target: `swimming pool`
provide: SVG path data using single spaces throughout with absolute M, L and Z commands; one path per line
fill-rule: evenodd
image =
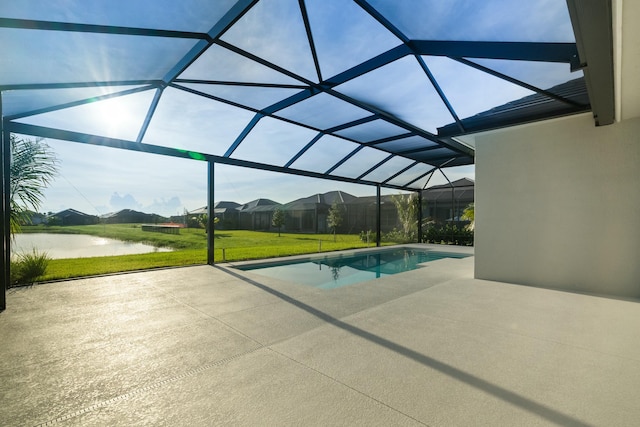
M 427 249 L 419 249 L 402 247 L 355 253 L 319 256 L 312 258 L 247 265 L 234 267 L 244 271 L 250 270 L 262 275 L 315 287 L 321 289 L 332 289 L 416 269 L 419 264 L 445 258 L 466 258 L 471 254 L 435 251 Z

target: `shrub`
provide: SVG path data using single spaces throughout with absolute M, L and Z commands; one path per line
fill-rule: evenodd
M 459 227 L 455 225 L 448 224 L 439 226 L 434 224 L 427 227 L 423 237 L 423 242 L 428 243 L 436 243 L 472 246 L 474 239 L 474 232 L 464 227 Z
M 403 243 L 411 243 L 416 242 L 417 239 L 415 231 L 410 231 L 408 232 L 404 230 L 399 230 L 393 227 L 393 230 L 382 234 L 381 240 L 384 242 Z
M 10 277 L 10 281 L 9 286 L 11 286 L 20 282 L 22 268 L 22 264 L 19 262 L 11 260 Z
M 45 273 L 50 260 L 46 252 L 39 252 L 34 248 L 31 253 L 25 253 L 17 256 L 17 261 L 12 263 L 11 270 L 10 280 L 12 284 L 32 284 L 40 277 L 44 276 Z
M 375 243 L 377 240 L 377 233 L 373 231 L 369 230 L 367 231 L 361 231 L 359 235 L 360 240 L 364 243 Z
M 48 216 L 46 222 L 46 226 L 59 226 L 63 225 L 62 220 L 62 219 L 56 216 Z
M 186 224 L 188 228 L 203 228 L 203 225 L 200 218 L 197 216 L 193 216 L 188 218 L 187 217 Z

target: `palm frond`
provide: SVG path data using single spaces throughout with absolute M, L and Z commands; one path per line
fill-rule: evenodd
M 19 224 L 28 220 L 28 210 L 37 211 L 41 205 L 44 198 L 44 189 L 56 178 L 59 162 L 53 150 L 41 139 L 32 140 L 11 135 L 10 139 L 11 153 L 10 180 L 10 192 L 11 232 L 13 233 L 19 230 Z

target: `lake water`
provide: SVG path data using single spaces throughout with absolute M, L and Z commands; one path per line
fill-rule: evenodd
M 74 258 L 138 254 L 154 252 L 170 252 L 171 248 L 157 248 L 153 246 L 140 243 L 135 243 L 87 235 L 36 233 L 16 234 L 11 248 L 13 254 L 24 253 L 30 253 L 34 248 L 39 252 L 46 252 L 51 259 Z

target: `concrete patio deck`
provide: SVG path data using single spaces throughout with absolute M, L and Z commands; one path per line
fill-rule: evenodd
M 568 425 L 635 426 L 640 422 L 640 301 L 629 301 L 472 279 L 474 258 L 438 260 L 419 270 L 334 290 L 318 290 L 220 266 L 202 266 L 143 272 L 39 285 L 8 291 L 8 309 L 0 314 L 0 424 L 10 426 L 67 425 L 71 426 L 134 425 L 206 426 L 213 425 L 351 425 L 508 426 Z

